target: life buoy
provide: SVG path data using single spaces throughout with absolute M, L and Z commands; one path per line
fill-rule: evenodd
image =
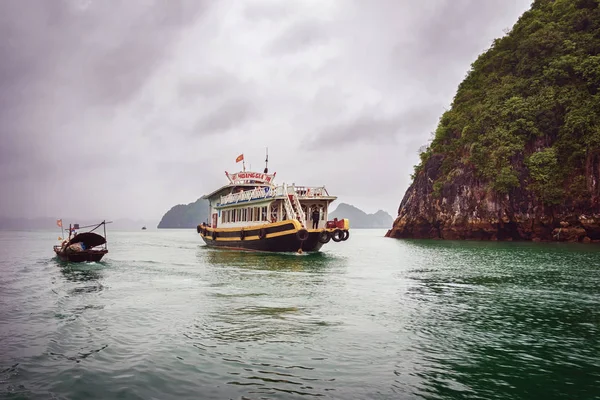
M 265 228 L 261 228 L 259 231 L 259 239 L 263 239 L 265 238 L 267 233 Z
M 305 229 L 300 229 L 296 234 L 297 239 L 301 241 L 303 241 L 307 240 L 309 236 L 309 232 Z
M 242 229 L 240 232 L 240 240 L 244 240 L 246 235 L 244 230 Z
M 216 240 L 217 234 L 217 232 L 216 231 L 212 231 L 212 236 L 211 234 L 212 240 Z
M 343 233 L 344 233 L 344 237 L 343 237 L 342 241 L 346 241 L 349 237 L 350 235 L 349 230 L 344 230 Z
M 328 243 L 331 239 L 331 236 L 329 232 L 327 231 L 323 231 L 319 234 L 319 238 L 318 239 L 320 243 L 324 244 Z
M 334 242 L 339 242 L 343 240 L 344 234 L 342 230 L 338 229 L 336 229 L 333 233 L 332 238 Z

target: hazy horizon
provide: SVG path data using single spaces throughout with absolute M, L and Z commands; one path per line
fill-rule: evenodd
M 224 171 L 235 172 L 242 168 L 234 159 L 243 152 L 247 169 L 263 171 L 265 146 L 269 148 L 269 172 L 277 172 L 276 182 L 325 187 L 342 202 L 351 204 L 370 214 L 382 209 L 395 217 L 418 158 L 418 149 L 427 143 L 472 63 L 528 9 L 532 0 L 438 0 L 415 3 L 408 0 L 289 1 L 259 0 L 213 2 L 205 0 L 179 1 L 7 0 L 0 2 L 1 45 L 0 144 L 0 216 L 30 218 L 72 215 L 90 218 L 157 220 L 174 205 L 191 203 L 227 182 Z
M 3 219 L 24 219 L 32 221 L 39 220 L 49 220 L 62 219 L 64 224 L 68 224 L 69 222 L 76 223 L 80 223 L 77 221 L 100 221 L 104 220 L 109 221 L 113 220 L 121 222 L 128 221 L 134 223 L 158 224 L 164 215 L 173 207 L 177 205 L 187 205 L 196 201 L 197 199 L 191 202 L 175 204 L 159 216 L 151 218 L 133 218 L 129 217 L 105 218 L 96 219 L 84 216 L 75 216 L 71 215 L 61 216 L 14 216 L 0 215 L 0 221 Z M 353 206 L 367 214 L 374 214 L 379 211 L 383 211 L 395 218 L 396 215 L 382 209 L 378 209 L 373 211 L 367 210 L 346 202 L 337 200 L 331 204 L 329 212 L 334 212 L 340 204 L 346 204 Z

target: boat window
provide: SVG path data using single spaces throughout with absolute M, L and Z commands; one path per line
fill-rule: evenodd
M 265 205 L 263 208 L 262 206 L 261 215 L 261 220 L 263 221 L 267 221 L 267 208 Z
M 253 221 L 254 208 L 249 208 L 249 221 Z
M 325 209 L 323 205 L 320 205 L 319 208 L 320 215 L 320 219 L 323 220 L 325 219 Z

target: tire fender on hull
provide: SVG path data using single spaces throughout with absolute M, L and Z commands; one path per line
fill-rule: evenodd
M 333 232 L 332 237 L 332 238 L 334 242 L 338 242 L 342 241 L 345 235 L 344 234 L 342 230 L 338 229 L 337 229 Z
M 303 242 L 309 238 L 309 232 L 305 229 L 300 229 L 296 234 L 297 239 Z
M 319 234 L 319 238 L 318 239 L 320 243 L 324 244 L 328 243 L 331 239 L 331 234 L 327 231 L 323 231 Z

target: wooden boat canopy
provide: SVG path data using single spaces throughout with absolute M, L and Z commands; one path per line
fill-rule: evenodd
M 98 234 L 91 232 L 85 232 L 76 235 L 67 243 L 67 247 L 68 246 L 75 243 L 79 243 L 79 242 L 83 243 L 86 249 L 102 245 L 106 243 L 106 239 L 102 236 Z

